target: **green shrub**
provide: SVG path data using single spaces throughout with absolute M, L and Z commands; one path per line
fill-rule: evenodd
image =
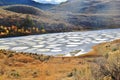
M 30 27 L 34 27 L 35 25 L 35 24 L 29 15 L 28 16 L 27 14 L 24 22 L 22 26 L 26 27 L 26 28 Z

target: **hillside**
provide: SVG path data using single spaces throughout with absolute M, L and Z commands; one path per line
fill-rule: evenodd
M 111 12 L 117 14 L 119 14 L 120 12 L 120 8 L 119 4 L 120 6 L 120 1 L 118 0 L 113 0 L 115 1 L 111 0 L 105 0 L 107 1 L 101 0 L 69 0 L 66 2 L 62 3 L 59 5 L 51 9 L 54 11 L 54 10 L 57 11 L 66 11 L 74 13 L 83 13 L 90 14 L 88 13 L 94 14 L 92 13 L 96 14 L 94 13 L 100 13 L 98 14 L 102 13 L 109 14 L 107 13 L 111 14 Z
M 41 55 L 30 53 L 17 53 L 12 51 L 0 50 L 0 79 L 3 80 L 95 80 L 93 79 L 98 80 L 119 80 L 120 78 L 119 61 L 120 63 L 120 40 L 116 40 L 116 41 L 109 42 L 100 44 L 96 46 L 95 47 L 93 50 L 94 51 L 91 55 L 91 52 L 86 55 L 84 55 L 76 57 L 55 57 L 51 56 Z M 107 53 L 109 54 L 106 54 Z M 112 71 L 113 70 L 115 71 Z
M 19 13 L 25 14 L 29 14 L 37 16 L 38 14 L 38 16 L 42 15 L 45 16 L 42 14 L 45 14 L 43 11 L 37 8 L 31 6 L 21 5 L 13 5 L 11 6 L 7 6 L 3 8 L 3 9 L 14 12 Z
M 0 8 L 0 24 L 3 36 L 5 34 L 6 36 L 6 32 L 9 32 L 6 30 L 9 30 L 8 27 L 16 26 L 18 30 L 19 29 L 20 29 L 19 31 L 22 35 L 35 34 L 39 34 L 45 32 L 43 33 L 56 32 L 69 31 L 73 30 L 71 28 L 72 26 L 68 23 L 64 21 L 62 20 L 64 19 L 60 19 L 56 20 L 56 18 L 52 17 L 56 14 L 50 13 L 51 12 L 41 10 L 37 8 L 31 6 L 21 5 L 14 5 L 10 6 L 5 6 Z M 12 33 L 14 37 L 15 35 L 18 36 L 19 34 L 17 29 L 17 32 L 17 33 Z M 35 30 L 29 31 L 32 29 L 28 29 L 31 28 Z M 37 29 L 32 28 L 34 27 Z M 15 32 L 16 32 L 16 30 L 14 30 Z M 23 31 L 21 30 L 24 29 Z M 22 31 L 23 33 L 20 32 Z M 10 35 L 11 37 L 11 32 Z M 59 19 L 59 16 L 58 17 Z M 38 31 L 35 31 L 36 30 Z M 28 33 L 25 33 L 26 32 Z
M 116 28 L 120 28 L 120 14 L 119 16 L 120 11 L 119 0 L 111 1 L 113 0 L 106 0 L 108 1 L 100 0 L 69 0 L 66 2 L 60 4 L 49 9 L 49 10 L 41 9 L 31 6 L 27 6 L 26 4 L 30 2 L 30 4 L 34 4 L 34 1 L 28 0 L 25 1 L 23 0 L 21 2 L 12 0 L 11 3 L 13 2 L 17 5 L 9 5 L 6 3 L 7 6 L 1 6 L 0 10 L 0 25 L 2 29 L 2 33 L 1 34 L 6 36 L 7 38 L 9 36 L 5 34 L 8 34 L 9 32 L 8 26 L 9 27 L 15 26 L 17 27 L 17 30 L 13 30 L 13 31 L 17 33 L 11 33 L 8 35 L 11 36 L 19 36 L 20 34 L 25 35 L 36 34 L 47 33 L 60 32 L 79 31 L 88 30 L 92 30 Z M 29 14 L 30 21 L 27 22 L 26 19 Z M 20 3 L 23 5 L 18 5 L 18 3 Z M 2 2 L 0 3 L 5 3 L 6 1 Z M 43 4 L 46 6 L 47 6 L 47 4 Z M 22 4 L 25 3 L 25 5 Z M 21 29 L 19 30 L 18 30 L 19 28 Z M 7 26 L 7 30 L 6 28 Z
M 44 4 L 36 2 L 32 0 L 9 0 L 11 1 L 7 0 L 0 0 L 0 6 L 13 5 L 17 5 L 17 4 L 21 5 L 19 4 L 23 5 L 27 5 L 32 6 L 45 10 L 47 10 L 57 5 L 51 4 Z
M 82 26 L 84 28 L 93 29 L 97 29 L 112 28 L 116 28 L 120 26 L 120 14 L 119 16 L 120 10 L 120 1 L 118 0 L 106 0 L 108 1 L 100 0 L 68 0 L 68 1 L 61 4 L 51 9 L 51 11 L 56 13 L 57 12 L 63 14 L 66 14 L 68 16 L 67 19 L 68 23 L 72 24 L 76 26 Z M 62 15 L 64 16 L 66 15 Z

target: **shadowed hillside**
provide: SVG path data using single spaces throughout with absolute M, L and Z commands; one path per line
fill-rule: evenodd
M 6 7 L 3 9 L 10 11 L 18 13 L 28 14 L 35 15 L 43 15 L 44 14 L 43 11 L 42 11 L 39 9 L 34 7 L 23 5 L 14 5 Z
M 22 32 L 26 31 L 25 28 L 26 30 L 27 28 L 27 33 L 33 34 L 39 34 L 43 32 L 45 33 L 58 32 L 72 31 L 72 25 L 71 25 L 68 23 L 64 21 L 62 20 L 64 19 L 60 19 L 56 20 L 56 19 L 52 17 L 56 15 L 55 14 L 45 11 L 43 11 L 37 8 L 30 6 L 20 5 L 16 5 L 18 6 L 9 6 L 1 7 L 0 10 L 0 25 L 2 29 L 0 30 L 2 30 L 2 34 L 6 34 L 6 32 L 9 32 L 5 30 L 9 27 L 14 26 L 15 26 L 19 29 L 22 29 L 20 30 L 19 31 L 24 31 Z M 40 32 L 38 32 L 38 33 L 34 31 L 35 32 L 32 32 L 30 31 L 32 27 L 33 30 L 33 27 L 36 27 L 36 29 L 38 28 Z M 19 34 L 13 33 L 11 33 L 17 36 Z M 41 32 L 40 30 L 44 30 L 43 29 L 45 30 Z M 29 17 L 29 18 L 27 17 L 28 15 Z M 18 33 L 18 29 L 17 31 Z M 29 34 L 27 34 L 25 34 L 27 35 Z M 22 30 L 23 29 L 25 30 Z M 29 29 L 29 32 L 28 30 Z
M 59 5 L 51 9 L 54 11 L 54 10 L 57 11 L 66 11 L 74 13 L 87 13 L 85 14 L 94 13 L 102 13 L 109 14 L 107 13 L 112 14 L 110 13 L 119 14 L 120 12 L 120 8 L 119 4 L 120 6 L 120 1 L 118 0 L 113 0 L 115 1 L 111 0 L 105 0 L 107 1 L 101 0 L 69 0 L 66 2 L 62 3 Z
M 45 10 L 47 10 L 57 5 L 51 4 L 44 4 L 36 2 L 32 0 L 0 0 L 0 6 L 13 5 L 21 5 L 19 4 L 23 5 L 27 5 L 32 6 Z
M 120 10 L 120 1 L 118 0 L 106 0 L 108 1 L 100 0 L 68 0 L 68 1 L 59 5 L 58 6 L 51 9 L 52 12 L 57 12 L 63 14 L 67 14 L 68 17 L 67 18 L 68 23 L 72 24 L 76 26 L 82 26 L 83 28 L 94 29 L 112 28 L 116 28 L 120 26 L 120 14 L 119 16 Z M 66 15 L 62 15 L 65 16 L 66 16 Z

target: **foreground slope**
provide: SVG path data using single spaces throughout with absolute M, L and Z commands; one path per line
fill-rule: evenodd
M 118 70 L 113 74 L 108 74 L 112 71 L 113 73 L 112 69 L 117 70 L 115 69 L 119 68 L 119 65 L 117 65 L 120 61 L 120 40 L 116 40 L 116 41 L 109 42 L 107 43 L 103 43 L 96 46 L 95 47 L 93 50 L 95 53 L 90 54 L 90 53 L 86 55 L 77 57 L 56 57 L 50 56 L 40 55 L 29 53 L 18 53 L 11 51 L 0 50 L 0 79 L 3 80 L 34 80 L 32 79 L 37 80 L 95 80 L 113 80 L 115 77 L 115 80 L 119 80 L 120 79 L 119 74 L 116 73 L 120 71 Z M 109 68 L 109 70 L 108 71 L 105 66 L 106 64 Z M 109 65 L 105 62 L 111 62 Z M 106 56 L 105 54 L 107 53 L 110 55 Z M 115 64 L 113 65 L 113 61 L 113 59 Z M 102 62 L 102 67 L 100 63 L 100 62 Z M 105 55 L 105 59 L 104 56 L 104 54 Z M 105 72 L 106 70 L 107 72 L 107 73 Z M 117 60 L 118 62 L 115 61 Z M 111 66 L 115 66 L 113 67 Z

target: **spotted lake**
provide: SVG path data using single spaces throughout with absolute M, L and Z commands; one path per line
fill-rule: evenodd
M 71 56 L 70 52 L 77 50 L 81 50 L 81 51 L 74 55 L 77 56 L 81 54 L 83 54 L 91 50 L 91 47 L 96 44 L 117 39 L 120 39 L 120 29 L 108 29 L 106 30 L 89 31 L 79 32 L 73 32 L 57 33 L 47 34 L 37 35 L 33 35 L 20 37 L 6 38 L 0 38 L 0 49 L 5 49 L 21 52 L 29 52 L 41 54 L 54 55 L 62 54 L 66 56 Z

